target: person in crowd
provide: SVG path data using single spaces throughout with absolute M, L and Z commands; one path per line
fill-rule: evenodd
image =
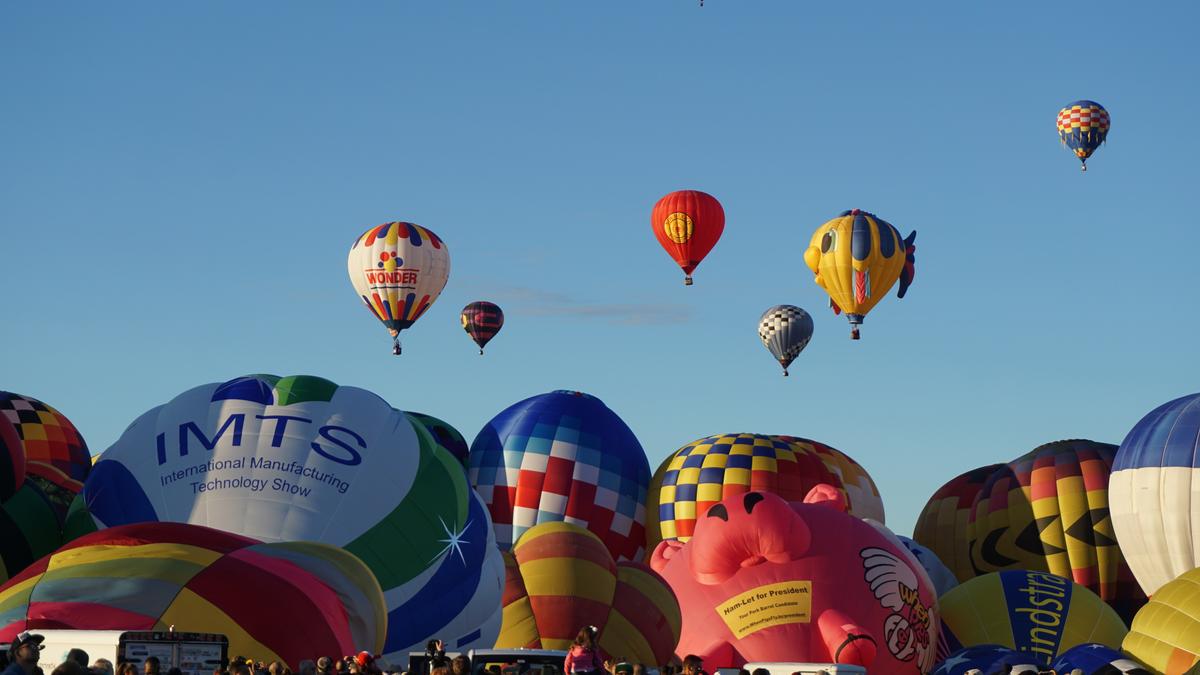
M 682 668 L 682 675 L 707 675 L 703 668 L 703 661 L 698 655 L 690 654 L 683 659 Z
M 770 675 L 770 671 L 764 668 L 756 668 L 750 675 Z
M 113 664 L 107 659 L 103 658 L 99 658 L 94 661 L 90 667 L 91 672 L 95 675 L 115 675 Z
M 144 675 L 160 675 L 161 663 L 157 657 L 153 656 L 148 656 L 143 663 L 143 669 Z
M 8 655 L 9 665 L 2 675 L 35 675 L 38 670 L 37 666 L 43 646 L 44 636 L 36 634 L 24 631 L 17 635 L 11 645 Z
M 471 671 L 469 659 L 463 655 L 458 655 L 451 662 L 451 675 L 470 675 L 470 671 Z
M 251 669 L 247 659 L 237 658 L 231 666 L 229 671 L 230 675 L 251 675 Z
M 315 662 L 311 659 L 306 659 L 299 662 L 298 675 L 316 675 L 316 667 Z
M 433 667 L 430 675 L 450 675 L 450 668 L 445 665 L 438 665 L 440 666 Z
M 85 650 L 77 648 L 71 648 L 67 654 L 65 660 L 69 660 L 74 661 L 86 672 L 88 668 L 89 656 Z
M 66 659 L 52 671 L 52 675 L 86 675 L 86 669 L 73 659 Z
M 118 675 L 139 675 L 136 664 L 127 661 L 119 663 L 117 669 Z
M 578 634 L 565 659 L 563 671 L 567 675 L 599 675 L 605 671 L 604 661 L 597 644 L 597 629 L 593 626 L 585 626 L 579 630 Z
M 167 670 L 167 675 L 183 675 L 182 670 L 179 668 L 174 666 Z
M 641 663 L 633 663 L 633 675 L 646 675 L 645 665 Z
M 739 670 L 739 675 L 751 675 L 750 671 L 744 668 L 743 668 Z
M 622 659 L 613 664 L 611 671 L 614 675 L 633 675 L 634 669 L 633 664 L 630 663 Z
M 320 656 L 316 662 L 316 675 L 333 675 L 333 662 L 331 658 L 327 656 Z
M 488 673 L 491 675 L 502 675 L 502 668 L 498 665 L 494 664 L 488 667 Z

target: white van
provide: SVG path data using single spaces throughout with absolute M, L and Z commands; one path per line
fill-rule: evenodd
M 797 672 L 806 675 L 864 675 L 868 672 L 861 666 L 842 664 L 808 663 L 747 663 L 743 668 L 751 672 L 760 668 L 767 670 L 772 675 L 792 675 Z
M 142 661 L 151 656 L 158 657 L 163 675 L 172 667 L 178 667 L 186 675 L 212 675 L 214 670 L 219 669 L 228 652 L 228 639 L 225 635 L 212 633 L 191 633 L 168 631 L 137 631 L 43 630 L 33 629 L 28 632 L 44 636 L 43 648 L 38 665 L 45 673 L 49 673 L 64 661 L 71 648 L 78 648 L 87 652 L 90 664 L 101 658 L 109 660 L 115 668 L 121 662 L 135 663 L 140 673 Z

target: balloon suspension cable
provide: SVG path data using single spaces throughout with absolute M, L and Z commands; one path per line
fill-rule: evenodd
M 684 285 L 689 286 L 693 285 L 693 280 L 691 276 L 689 275 L 685 275 Z
M 397 337 L 393 337 L 393 346 L 392 353 L 397 356 L 401 355 L 401 348 L 400 343 Z

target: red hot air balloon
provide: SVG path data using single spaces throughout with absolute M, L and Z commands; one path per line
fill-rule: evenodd
M 660 244 L 685 272 L 685 285 L 692 285 L 691 274 L 718 241 L 723 231 L 725 220 L 723 208 L 717 199 L 706 193 L 693 190 L 682 190 L 670 193 L 659 200 L 653 209 L 651 217 L 652 230 Z

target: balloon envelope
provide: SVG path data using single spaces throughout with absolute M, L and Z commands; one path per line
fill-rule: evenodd
M 26 481 L 20 490 L 0 506 L 0 583 L 15 576 L 40 558 L 51 553 L 60 546 L 63 540 L 60 534 L 62 525 L 54 505 L 34 481 Z
M 474 342 L 479 346 L 481 355 L 485 346 L 503 327 L 504 315 L 500 307 L 491 302 L 477 301 L 469 304 L 463 309 L 460 318 L 462 326 Z
M 1105 142 L 1110 125 L 1110 117 L 1108 111 L 1098 103 L 1088 100 L 1080 100 L 1067 105 L 1059 111 L 1057 118 L 1057 129 L 1062 143 L 1073 151 L 1086 168 L 1086 161 L 1101 144 Z
M 691 284 L 691 274 L 715 245 L 723 232 L 725 216 L 722 206 L 713 196 L 703 192 L 691 190 L 671 192 L 659 200 L 652 210 L 651 221 L 653 233 L 660 244 L 684 271 L 686 284 Z
M 196 387 L 138 417 L 97 463 L 84 489 L 85 507 L 99 527 L 159 521 L 204 525 L 266 541 L 312 540 L 340 546 L 362 559 L 381 583 L 390 614 L 385 653 L 395 654 L 422 647 L 432 635 L 444 639 L 449 647 L 491 646 L 498 628 L 503 569 L 484 506 L 467 484 L 462 465 L 436 442 L 425 427 L 369 391 L 310 376 L 253 375 Z
M 507 408 L 486 424 L 472 444 L 469 457 L 469 480 L 487 504 L 500 548 L 507 550 L 528 530 L 539 523 L 565 521 L 584 526 L 598 536 L 617 560 L 639 560 L 643 557 L 646 489 L 650 478 L 649 466 L 642 447 L 628 426 L 597 398 L 579 392 L 557 391 L 528 398 Z
M 1113 525 L 1115 535 L 1142 590 L 1149 595 L 1180 575 L 1200 566 L 1200 499 L 1195 498 L 1200 489 L 1200 394 L 1193 394 L 1163 404 L 1143 417 L 1127 435 L 1115 457 L 1109 491 Z
M 1129 658 L 1116 648 L 1097 643 L 1089 643 L 1075 646 L 1063 653 L 1053 664 L 1053 671 L 1066 675 L 1076 670 L 1082 671 L 1083 675 L 1118 675 L 1122 674 L 1139 675 L 1152 675 L 1150 671 L 1141 664 Z
M 218 632 L 228 636 L 230 653 L 253 654 L 266 661 L 279 659 L 293 666 L 324 654 L 343 654 L 361 647 L 380 649 L 386 623 L 382 593 L 373 575 L 360 560 L 336 547 L 308 542 L 259 543 L 251 539 L 208 528 L 172 523 L 149 523 L 109 529 L 86 536 L 45 557 L 0 588 L 0 639 L 10 641 L 21 631 L 41 628 L 91 630 L 164 630 L 173 625 L 185 632 Z
M 958 581 L 951 571 L 940 561 L 934 552 L 907 537 L 897 537 L 913 555 L 922 566 L 932 582 L 939 597 L 958 585 Z
M 348 257 L 348 272 L 352 285 L 369 311 L 391 331 L 400 331 L 410 327 L 424 314 L 438 297 L 446 284 L 450 268 L 449 254 L 445 243 L 432 231 L 412 223 L 392 222 L 371 228 L 355 240 Z
M 1182 675 L 1200 667 L 1200 567 L 1187 572 L 1160 587 L 1134 618 L 1129 634 L 1121 645 L 1124 652 L 1160 673 L 1167 675 Z
M 90 453 L 84 440 L 70 420 L 52 406 L 31 397 L 0 391 L 0 414 L 9 421 L 22 441 L 25 457 L 25 473 L 36 481 L 59 511 L 64 515 L 71 500 L 80 490 L 91 469 Z
M 988 574 L 964 582 L 939 599 L 942 616 L 942 632 L 950 651 L 983 644 L 996 644 L 1027 653 L 1039 663 L 1049 664 L 1064 651 L 1079 644 L 1094 642 L 1118 646 L 1128 630 L 1115 611 L 1090 590 L 1061 577 L 1046 572 L 1014 570 Z
M 529 529 L 506 558 L 508 576 L 504 602 L 504 623 L 496 644 L 498 648 L 569 649 L 580 626 L 593 625 L 599 629 L 599 645 L 607 654 L 638 662 L 658 664 L 670 661 L 679 638 L 681 619 L 678 603 L 666 582 L 649 568 L 634 562 L 615 562 L 603 543 L 591 531 L 565 522 L 546 522 Z
M 1011 569 L 1043 570 L 1068 578 L 1098 594 L 1128 622 L 1145 600 L 1117 544 L 1109 511 L 1109 476 L 1117 446 L 1085 440 L 1067 440 L 1042 445 L 992 473 L 975 499 L 969 527 L 971 564 L 979 573 Z
M 956 477 L 939 488 L 928 501 L 919 516 L 914 529 L 913 540 L 931 549 L 953 572 L 960 582 L 974 577 L 976 573 L 970 561 L 968 526 L 974 500 L 992 473 L 1005 465 L 993 464 L 968 471 Z
M 807 345 L 812 338 L 814 325 L 811 316 L 801 308 L 790 305 L 777 305 L 766 310 L 760 318 L 758 325 L 758 334 L 765 347 L 780 364 L 786 376 L 789 366 Z

